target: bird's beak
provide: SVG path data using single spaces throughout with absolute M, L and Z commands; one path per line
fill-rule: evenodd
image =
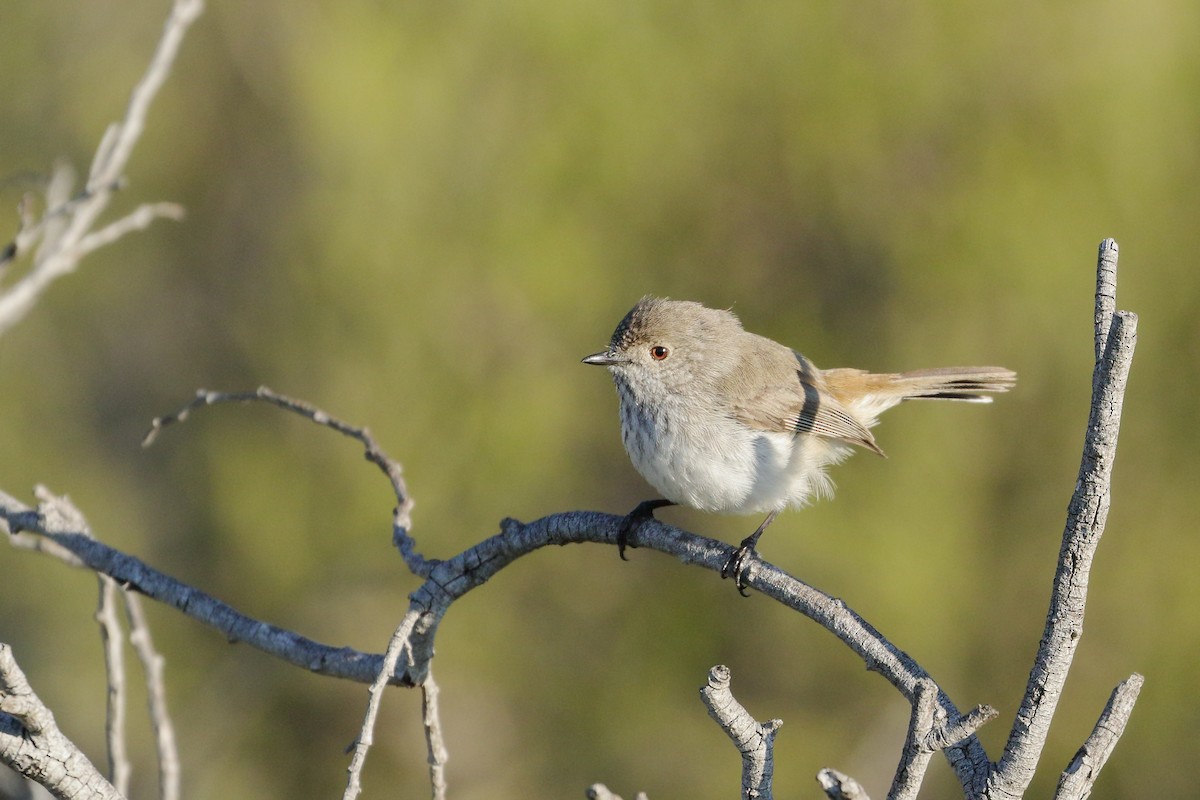
M 582 359 L 582 363 L 593 365 L 607 366 L 611 366 L 624 363 L 628 360 L 611 350 L 605 350 L 588 356 Z

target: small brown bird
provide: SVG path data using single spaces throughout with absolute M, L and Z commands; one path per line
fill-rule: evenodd
M 883 455 L 870 430 L 882 412 L 907 399 L 935 399 L 990 403 L 987 393 L 1005 392 L 1016 382 L 1015 372 L 999 367 L 949 367 L 880 375 L 856 369 L 819 369 L 802 354 L 772 340 L 744 330 L 733 312 L 706 308 L 699 303 L 647 297 L 638 302 L 615 329 L 608 349 L 583 358 L 584 363 L 609 367 L 617 387 L 623 443 L 636 469 L 666 499 L 645 501 L 627 516 L 618 544 L 623 559 L 628 533 L 658 507 L 679 504 L 706 511 L 731 514 L 768 513 L 759 528 L 742 542 L 721 573 L 734 578 L 741 592 L 743 566 L 765 529 L 783 508 L 804 506 L 814 497 L 832 497 L 834 487 L 825 470 L 849 456 L 855 446 Z

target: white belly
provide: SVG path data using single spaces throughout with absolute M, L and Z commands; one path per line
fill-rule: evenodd
M 627 451 L 637 471 L 668 500 L 701 510 L 733 514 L 762 513 L 805 504 L 815 496 L 832 496 L 833 485 L 825 473 L 825 467 L 844 458 L 850 447 L 811 436 L 753 431 L 732 419 L 709 413 L 693 415 L 680 408 L 658 408 L 654 414 L 640 414 L 633 410 L 629 420 L 622 405 L 622 432 Z

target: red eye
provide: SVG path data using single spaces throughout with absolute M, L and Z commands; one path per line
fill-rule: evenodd
M 659 361 L 665 360 L 669 356 L 669 351 L 667 347 L 659 345 L 655 346 L 652 346 L 649 351 L 652 358 Z

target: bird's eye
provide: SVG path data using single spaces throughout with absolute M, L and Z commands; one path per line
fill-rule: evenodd
M 661 345 L 651 346 L 649 353 L 653 359 L 659 361 L 665 360 L 668 356 L 670 351 L 667 347 Z

